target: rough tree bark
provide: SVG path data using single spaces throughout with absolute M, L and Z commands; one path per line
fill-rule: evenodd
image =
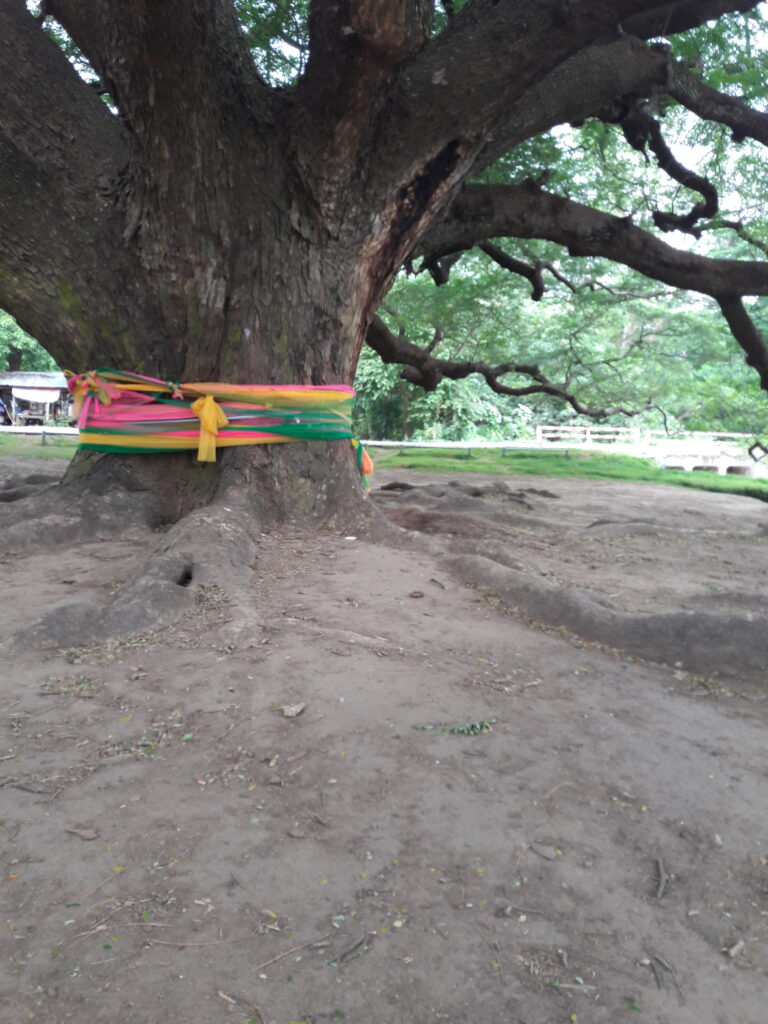
M 592 114 L 617 96 L 670 85 L 669 62 L 643 41 L 661 31 L 680 30 L 725 12 L 750 10 L 758 0 L 710 0 L 705 4 L 659 4 L 657 0 L 614 0 L 592 5 L 561 0 L 472 0 L 433 38 L 431 0 L 353 0 L 310 4 L 310 58 L 305 72 L 293 88 L 272 89 L 259 77 L 238 26 L 233 0 L 46 0 L 42 11 L 66 30 L 90 63 L 109 102 L 82 80 L 22 0 L 0 4 L 0 78 L 6 83 L 0 107 L 0 303 L 66 368 L 79 372 L 102 364 L 168 379 L 293 384 L 350 383 L 375 311 L 403 260 L 447 213 L 446 233 L 456 227 L 471 200 L 457 193 L 468 174 L 491 163 L 503 151 L 549 126 Z M 80 495 L 110 493 L 120 484 L 151 523 L 168 524 L 219 497 L 260 522 L 338 513 L 359 501 L 352 454 L 339 443 L 224 451 L 216 468 L 199 469 L 192 456 L 78 458 L 66 480 Z M 680 76 L 677 87 L 699 105 L 710 101 Z M 508 201 L 498 216 L 514 216 Z M 464 243 L 449 234 L 449 247 Z

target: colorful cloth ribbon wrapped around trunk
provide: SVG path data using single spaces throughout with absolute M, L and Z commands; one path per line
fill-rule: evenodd
M 358 464 L 364 480 L 372 473 L 372 462 L 361 444 L 352 437 L 351 419 L 355 390 L 345 386 L 267 386 L 233 385 L 209 382 L 181 384 L 109 369 L 101 369 L 78 375 L 68 374 L 68 387 L 74 399 L 73 410 L 80 433 L 79 447 L 96 451 L 144 453 L 197 449 L 199 461 L 216 461 L 216 447 L 250 444 L 281 443 L 302 440 L 350 440 L 356 449 Z

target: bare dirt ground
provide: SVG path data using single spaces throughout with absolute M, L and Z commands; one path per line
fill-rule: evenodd
M 0 1021 L 93 1024 L 282 1024 L 344 1020 L 350 1024 L 569 1024 L 612 1024 L 632 1020 L 674 1024 L 765 1024 L 768 957 L 768 807 L 766 677 L 768 506 L 754 500 L 655 486 L 532 478 L 445 478 L 381 472 L 376 484 L 420 484 L 381 491 L 373 498 L 409 531 L 401 546 L 379 546 L 340 535 L 282 532 L 262 536 L 251 603 L 234 606 L 223 587 L 189 585 L 187 610 L 176 625 L 85 643 L 30 633 L 30 626 L 76 602 L 93 604 L 94 616 L 113 601 L 155 540 L 150 532 L 48 548 L 3 556 L 0 710 Z M 0 476 L 31 472 L 32 468 L 0 465 Z

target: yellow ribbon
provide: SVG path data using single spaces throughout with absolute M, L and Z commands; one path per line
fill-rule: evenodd
M 221 408 L 216 402 L 213 396 L 209 395 L 196 400 L 191 404 L 191 408 L 200 421 L 200 432 L 198 446 L 198 461 L 216 462 L 216 439 L 219 429 L 227 425 L 229 421 Z

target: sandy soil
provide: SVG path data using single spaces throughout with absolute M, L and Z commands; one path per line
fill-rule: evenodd
M 93 1024 L 282 1024 L 344 1020 L 351 1024 L 475 1024 L 610 1024 L 637 1019 L 665 1024 L 764 1024 L 768 957 L 768 855 L 765 664 L 736 652 L 708 671 L 690 669 L 687 642 L 665 664 L 532 620 L 521 594 L 556 621 L 559 594 L 576 590 L 619 624 L 624 614 L 761 628 L 765 609 L 768 506 L 755 501 L 663 487 L 524 478 L 505 480 L 507 492 L 470 494 L 427 475 L 381 473 L 378 485 L 401 479 L 428 489 L 383 492 L 375 499 L 405 525 L 422 530 L 433 549 L 376 546 L 355 538 L 285 532 L 263 536 L 250 606 L 232 606 L 224 590 L 192 587 L 189 610 L 176 626 L 98 643 L 20 647 L 18 637 L 44 614 L 87 600 L 97 610 L 115 599 L 152 535 L 3 557 L 2 666 L 0 689 L 1 870 L 0 1021 Z M 480 572 L 487 561 L 513 577 Z M 464 479 L 481 490 L 496 481 Z

